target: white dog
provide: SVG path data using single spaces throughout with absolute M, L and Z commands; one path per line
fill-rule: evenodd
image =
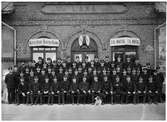
M 95 98 L 95 105 L 101 105 L 102 103 L 102 99 L 98 96 L 96 97 Z

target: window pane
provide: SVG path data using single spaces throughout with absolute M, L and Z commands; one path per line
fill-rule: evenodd
M 49 48 L 45 48 L 46 51 L 49 51 L 51 49 Z
M 51 61 L 56 60 L 56 53 L 47 52 L 45 56 L 47 58 L 45 59 L 50 58 L 53 60 Z
M 56 50 L 56 48 L 51 48 L 51 50 Z
M 33 48 L 34 51 L 38 50 L 38 48 Z
M 37 48 L 40 50 L 44 50 L 44 48 Z
M 87 58 L 88 56 L 88 61 L 90 61 L 94 60 L 94 58 L 95 54 L 86 54 Z
M 37 63 L 38 59 L 38 57 L 42 57 L 43 59 L 44 55 L 43 57 L 43 53 L 33 53 L 33 61 L 34 59 Z
M 82 54 L 74 54 L 74 61 L 76 61 L 76 57 L 78 56 L 80 61 L 82 61 Z

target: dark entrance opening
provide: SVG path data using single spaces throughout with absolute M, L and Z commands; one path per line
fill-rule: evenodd
M 75 60 L 78 55 L 80 59 L 80 61 L 84 61 L 86 56 L 88 56 L 88 60 L 90 61 L 95 59 L 94 58 L 97 54 L 98 56 L 98 51 L 96 42 L 90 37 L 90 39 L 89 37 L 90 41 L 89 45 L 84 44 L 84 40 L 82 45 L 79 44 L 79 37 L 75 39 L 71 47 L 71 56 L 73 61 L 75 61 Z

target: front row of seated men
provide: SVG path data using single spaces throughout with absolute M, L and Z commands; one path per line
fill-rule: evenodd
M 43 84 L 40 84 L 39 78 L 36 75 L 34 78 L 34 82 L 30 84 L 26 84 L 24 78 L 20 78 L 20 83 L 16 92 L 16 101 L 19 105 L 20 103 L 27 104 L 44 104 L 42 103 L 52 104 L 56 103 L 57 104 L 90 104 L 94 103 L 94 99 L 96 96 L 100 96 L 103 101 L 103 103 L 113 104 L 118 103 L 147 103 L 145 102 L 151 103 L 155 103 L 162 102 L 162 89 L 158 82 L 156 82 L 154 77 L 150 75 L 147 82 L 145 82 L 143 77 L 141 76 L 137 78 L 139 79 L 135 83 L 132 81 L 130 76 L 126 76 L 126 77 L 122 82 L 122 78 L 118 75 L 114 76 L 111 82 L 107 76 L 104 76 L 102 81 L 99 81 L 98 76 L 93 76 L 93 81 L 90 85 L 87 81 L 87 77 L 83 77 L 81 82 L 75 77 L 73 77 L 71 83 L 69 82 L 67 77 L 63 77 L 63 81 L 59 82 L 56 76 L 53 78 L 53 82 L 49 84 L 49 80 L 48 76 L 46 76 Z

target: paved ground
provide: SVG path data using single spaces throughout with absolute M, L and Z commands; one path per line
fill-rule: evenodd
M 143 105 L 144 104 L 132 105 L 133 104 L 125 105 L 104 105 L 100 106 L 88 105 L 32 105 L 34 106 L 26 105 L 18 105 L 20 106 L 14 105 L 2 104 L 2 120 L 164 120 L 165 118 L 165 104 L 161 104 L 155 105 L 156 104 L 147 105 L 149 104 Z

